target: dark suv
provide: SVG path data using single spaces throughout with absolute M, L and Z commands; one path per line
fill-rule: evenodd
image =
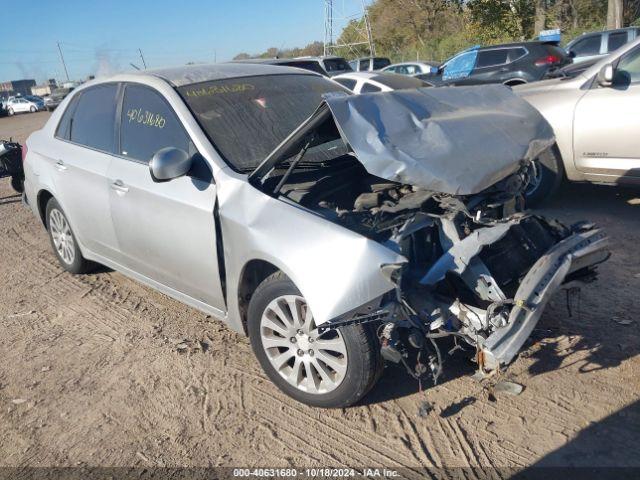
M 549 71 L 571 63 L 571 59 L 566 52 L 554 43 L 548 43 L 537 41 L 531 41 L 482 47 L 476 46 L 459 53 L 442 64 L 436 74 L 424 74 L 416 76 L 434 86 L 447 85 L 466 85 L 496 83 L 502 83 L 506 85 L 514 85 L 526 83 L 542 79 Z

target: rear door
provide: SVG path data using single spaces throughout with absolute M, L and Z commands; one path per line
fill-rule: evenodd
M 214 210 L 216 198 L 216 189 L 208 164 L 196 151 L 192 142 L 172 108 L 161 94 L 147 86 L 136 84 L 126 84 L 122 104 L 118 153 L 108 173 L 110 191 L 111 213 L 119 245 L 119 263 L 153 281 L 223 311 L 225 310 L 218 264 Z M 153 181 L 149 169 L 149 163 L 155 152 L 166 147 L 173 147 L 185 150 L 194 156 L 194 167 L 189 175 L 159 184 Z
M 640 116 L 637 109 L 640 104 L 640 46 L 622 56 L 616 67 L 613 87 L 602 87 L 594 85 L 581 99 L 576 106 L 574 125 L 574 142 L 575 162 L 578 169 L 584 172 L 598 175 L 640 177 Z
M 51 169 L 57 197 L 82 245 L 95 254 L 111 258 L 117 249 L 117 244 L 110 215 L 107 173 L 115 146 L 115 126 L 117 99 L 119 85 L 115 83 L 99 85 L 85 89 L 71 101 L 62 117 L 55 134 L 56 139 L 46 153 Z

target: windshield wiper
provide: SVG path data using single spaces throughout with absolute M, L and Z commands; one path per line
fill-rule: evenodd
M 277 195 L 282 187 L 288 179 L 290 175 L 300 161 L 303 157 L 312 143 L 315 136 L 312 134 L 306 143 L 299 152 L 296 157 L 291 163 L 289 167 L 276 186 L 273 191 L 274 195 Z

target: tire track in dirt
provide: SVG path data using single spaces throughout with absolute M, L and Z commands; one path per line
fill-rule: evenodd
M 408 468 L 417 475 L 421 475 L 419 471 L 412 468 L 412 462 L 399 451 L 385 451 L 384 445 L 388 440 L 380 436 L 373 440 L 370 435 L 367 444 L 359 439 L 359 432 L 351 427 L 348 423 L 342 423 L 325 413 L 321 421 L 298 408 L 284 402 L 275 396 L 252 385 L 250 387 L 254 392 L 268 401 L 274 402 L 279 405 L 280 410 L 297 419 L 300 425 L 313 424 L 312 429 L 316 435 L 321 434 L 320 443 L 342 445 L 345 451 L 349 450 L 349 461 L 356 462 L 361 466 L 378 465 L 383 461 L 385 465 L 396 465 L 403 468 Z M 259 414 L 264 415 L 262 409 Z M 353 463 L 347 464 L 353 466 Z

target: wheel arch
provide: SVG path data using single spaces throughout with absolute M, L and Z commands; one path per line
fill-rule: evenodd
M 246 262 L 241 271 L 237 287 L 237 295 L 238 309 L 241 323 L 244 333 L 248 335 L 247 323 L 248 319 L 247 313 L 249 304 L 257 286 L 268 277 L 277 271 L 283 271 L 279 267 L 268 261 L 256 258 Z
M 45 228 L 47 227 L 46 216 L 46 208 L 47 204 L 51 198 L 54 198 L 53 194 L 49 191 L 45 189 L 38 191 L 36 204 L 40 220 Z
M 503 85 L 510 86 L 522 85 L 528 83 L 527 81 L 521 78 L 513 78 L 503 82 Z

